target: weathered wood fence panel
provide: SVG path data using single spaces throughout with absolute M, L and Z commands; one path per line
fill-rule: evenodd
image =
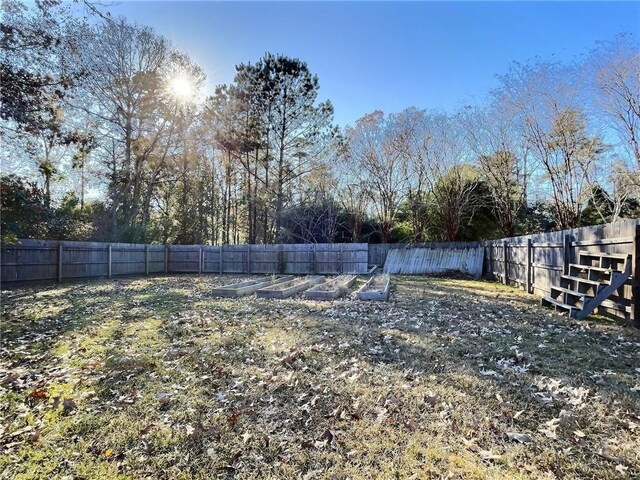
M 395 274 L 437 274 L 453 270 L 460 271 L 478 277 L 483 274 L 483 265 L 484 249 L 481 245 L 473 248 L 412 248 L 390 249 L 384 265 L 384 272 Z
M 172 245 L 168 247 L 168 273 L 197 273 L 201 271 L 200 262 L 200 253 L 201 247 L 196 245 Z
M 479 247 L 483 246 L 483 242 L 428 242 L 424 243 L 401 243 L 379 244 L 368 244 L 368 260 L 370 265 L 376 265 L 380 267 L 384 265 L 389 250 L 394 249 L 400 249 L 425 248 L 436 249 L 440 248 L 445 249 L 459 249 Z
M 367 244 L 338 244 L 340 247 L 340 257 L 342 269 L 341 273 L 355 273 L 362 274 L 367 272 L 369 262 L 368 257 L 369 253 Z M 321 274 L 325 272 L 317 272 Z
M 250 245 L 249 252 L 250 256 L 249 260 L 251 273 L 263 273 L 267 274 L 276 273 L 280 271 L 279 253 L 280 249 L 280 245 Z
M 72 279 L 165 273 L 254 273 L 318 274 L 367 273 L 368 251 L 367 244 L 226 245 L 220 246 L 137 244 L 30 240 L 21 240 L 18 244 L 3 246 L 0 261 L 0 278 L 3 285 L 36 281 L 57 281 Z
M 484 270 L 485 274 L 500 279 L 503 283 L 518 286 L 531 293 L 541 296 L 547 295 L 550 291 L 551 285 L 560 285 L 560 276 L 568 269 L 568 264 L 576 262 L 580 250 L 599 251 L 609 253 L 633 254 L 634 273 L 629 281 L 618 290 L 617 294 L 612 296 L 609 303 L 599 308 L 599 313 L 610 316 L 629 318 L 640 321 L 640 297 L 637 293 L 640 288 L 640 260 L 636 249 L 640 219 L 631 219 L 610 224 L 509 238 L 484 242 L 485 249 Z M 623 306 L 624 310 L 612 307 L 613 302 Z

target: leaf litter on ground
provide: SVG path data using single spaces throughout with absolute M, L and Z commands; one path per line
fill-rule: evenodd
M 332 302 L 310 301 L 299 295 L 286 300 L 212 298 L 211 288 L 255 277 L 201 275 L 122 279 L 19 289 L 2 293 L 3 337 L 0 364 L 0 470 L 5 478 L 46 478 L 50 476 L 204 478 L 233 474 L 236 478 L 371 478 L 408 477 L 419 471 L 430 477 L 487 478 L 629 478 L 640 474 L 637 439 L 640 422 L 638 332 L 613 323 L 597 321 L 578 322 L 538 308 L 536 299 L 501 285 L 467 279 L 394 277 L 390 302 L 362 303 L 349 296 Z

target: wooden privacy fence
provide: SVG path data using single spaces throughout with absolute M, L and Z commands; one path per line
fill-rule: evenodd
M 321 274 L 366 273 L 368 264 L 368 244 L 291 244 L 269 245 L 229 245 L 217 246 L 140 244 L 30 240 L 21 240 L 18 244 L 2 247 L 0 266 L 1 270 L 0 277 L 3 285 L 20 282 L 47 281 L 139 274 L 170 273 L 252 273 Z
M 369 264 L 374 265 L 383 266 L 385 262 L 388 252 L 392 249 L 405 249 L 422 248 L 437 249 L 454 250 L 479 247 L 483 246 L 483 242 L 427 242 L 423 243 L 399 243 L 377 244 L 368 244 L 369 258 Z
M 611 297 L 609 302 L 599 308 L 599 312 L 609 316 L 640 320 L 640 237 L 640 219 L 632 219 L 609 224 L 509 238 L 485 242 L 484 269 L 485 273 L 499 279 L 504 283 L 521 287 L 527 292 L 541 296 L 549 294 L 552 285 L 560 285 L 560 277 L 568 272 L 568 265 L 576 262 L 579 250 L 598 251 L 613 254 L 617 253 L 631 254 L 633 262 L 632 277 Z

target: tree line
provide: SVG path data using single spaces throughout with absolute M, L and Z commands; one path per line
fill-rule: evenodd
M 2 155 L 1 214 L 3 242 L 23 238 L 87 239 L 109 241 L 218 244 L 229 243 L 474 240 L 574 227 L 638 216 L 640 176 L 640 56 L 637 43 L 627 34 L 601 44 L 569 64 L 538 59 L 524 64 L 513 64 L 482 101 L 451 113 L 411 107 L 396 113 L 370 112 L 349 126 L 335 126 L 332 102 L 322 99 L 319 79 L 302 60 L 268 52 L 254 62 L 237 65 L 233 83 L 217 86 L 211 96 L 202 93 L 206 78 L 203 69 L 150 28 L 106 16 L 90 3 L 64 4 L 55 0 L 40 1 L 29 7 L 15 0 L 2 3 L 1 114 Z

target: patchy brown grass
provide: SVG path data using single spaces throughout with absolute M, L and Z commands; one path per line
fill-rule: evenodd
M 210 288 L 248 278 L 167 276 L 19 289 L 2 293 L 2 351 L 0 369 L 0 478 L 353 478 L 629 478 L 640 475 L 640 336 L 637 330 L 601 321 L 577 322 L 538 307 L 536 299 L 497 284 L 464 280 L 394 277 L 390 302 L 360 302 L 349 298 L 330 302 L 309 301 L 300 296 L 285 300 L 211 298 Z

